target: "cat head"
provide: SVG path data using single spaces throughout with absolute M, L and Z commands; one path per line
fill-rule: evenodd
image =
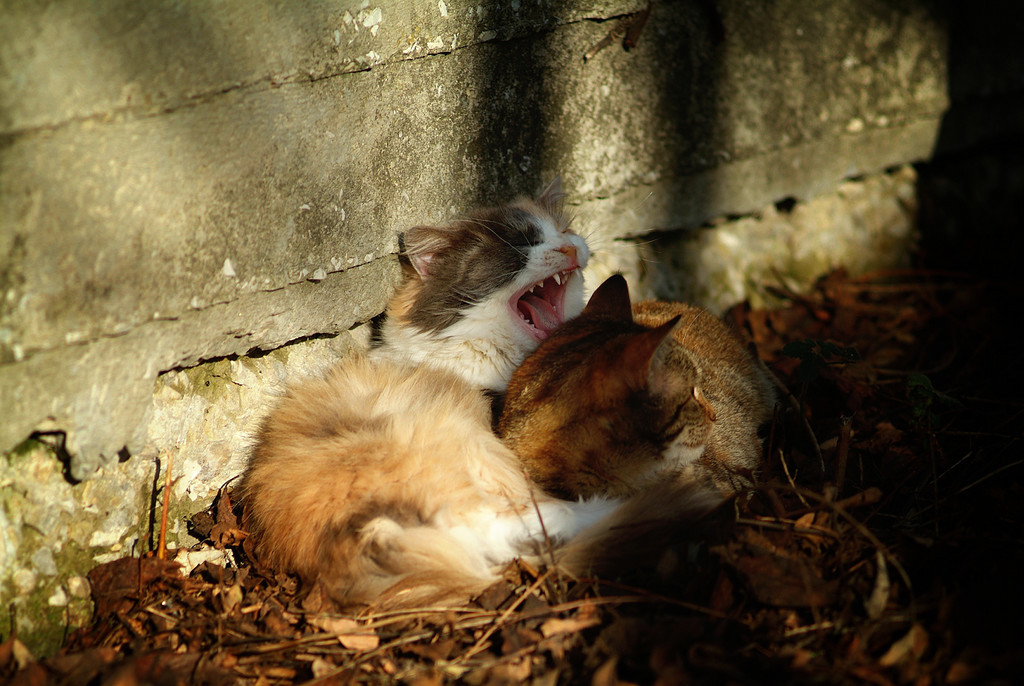
M 703 450 L 715 418 L 713 409 L 700 392 L 695 364 L 671 336 L 679 317 L 649 329 L 634 322 L 626 282 L 618 275 L 609 278 L 597 289 L 581 315 L 548 337 L 511 377 L 497 431 L 542 488 L 563 497 L 616 496 L 632 493 L 662 477 L 666 470 L 679 468 L 679 463 L 667 464 L 663 454 L 669 446 L 686 445 L 695 460 Z
M 561 181 L 556 178 L 539 196 L 484 210 L 445 226 L 416 226 L 403 234 L 403 254 L 406 259 L 405 280 L 388 308 L 388 318 L 381 333 L 385 348 L 414 360 L 448 367 L 479 387 L 502 391 L 515 367 L 562 323 L 580 313 L 583 306 L 582 269 L 590 258 L 586 242 L 570 229 L 570 220 L 564 208 Z

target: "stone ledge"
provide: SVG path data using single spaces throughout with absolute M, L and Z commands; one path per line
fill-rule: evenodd
M 66 432 L 66 448 L 72 456 L 71 476 L 78 480 L 89 478 L 126 448 L 135 455 L 145 446 L 147 422 L 151 412 L 153 385 L 160 371 L 192 366 L 205 359 L 244 354 L 254 349 L 273 349 L 297 339 L 325 333 L 336 334 L 379 313 L 399 274 L 397 259 L 393 257 L 327 276 L 317 283 L 305 282 L 269 293 L 257 293 L 170 320 L 153 321 L 133 328 L 121 336 L 100 338 L 83 344 L 40 353 L 3 367 L 2 402 L 6 415 L 0 427 L 0 444 L 15 445 L 38 427 L 49 427 Z

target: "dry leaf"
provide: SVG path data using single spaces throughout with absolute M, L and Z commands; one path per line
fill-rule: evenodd
M 820 574 L 820 569 L 809 560 L 787 554 L 780 550 L 767 549 L 758 545 L 733 543 L 716 547 L 715 551 L 742 576 L 758 601 L 767 605 L 779 607 L 822 607 L 830 605 L 836 601 L 838 584 L 835 580 L 824 580 Z
M 313 660 L 311 664 L 311 670 L 314 677 L 318 679 L 326 676 L 335 670 L 336 666 L 332 663 L 321 657 L 317 656 Z
M 621 683 L 617 677 L 617 669 L 618 657 L 612 656 L 594 671 L 591 681 L 592 686 L 616 686 Z
M 811 528 L 814 526 L 815 514 L 814 512 L 808 512 L 796 520 L 795 525 L 797 527 L 807 528 Z
M 414 644 L 405 648 L 408 652 L 428 659 L 434 662 L 438 662 L 446 660 L 450 657 L 456 646 L 456 642 L 452 639 L 444 639 L 432 643 L 422 644 Z
M 16 673 L 11 686 L 46 686 L 50 681 L 46 670 L 40 663 L 32 662 Z
M 229 613 L 235 608 L 239 606 L 242 601 L 244 596 L 244 592 L 239 584 L 234 584 L 227 587 L 222 595 L 222 600 L 225 612 Z
M 176 562 L 153 557 L 137 558 L 126 557 L 94 567 L 88 574 L 97 616 L 127 611 L 135 605 L 140 591 L 151 592 L 162 587 L 173 587 L 181 582 L 181 565 Z
M 25 668 L 29 663 L 33 662 L 34 659 L 29 649 L 18 638 L 14 637 L 5 642 L 5 645 L 9 645 L 10 650 L 10 654 L 15 664 L 19 670 Z
M 908 658 L 920 659 L 927 648 L 929 640 L 926 630 L 919 624 L 915 623 L 904 637 L 896 641 L 880 659 L 879 664 L 884 667 L 894 666 Z
M 977 667 L 959 659 L 952 663 L 946 673 L 946 681 L 950 684 L 954 684 L 968 683 L 976 679 L 978 670 Z
M 547 620 L 541 625 L 540 630 L 541 634 L 546 638 L 560 634 L 577 632 L 590 627 L 600 624 L 600 619 L 596 616 L 575 616 L 568 618 L 551 618 Z
M 876 576 L 874 588 L 870 596 L 865 602 L 865 608 L 869 617 L 875 619 L 881 616 L 888 602 L 890 591 L 890 582 L 888 574 L 886 562 L 881 550 L 876 550 Z
M 380 642 L 379 637 L 374 630 L 359 624 L 356 620 L 340 617 L 316 616 L 308 619 L 309 623 L 337 637 L 342 646 L 353 650 L 362 651 L 372 650 L 378 647 Z

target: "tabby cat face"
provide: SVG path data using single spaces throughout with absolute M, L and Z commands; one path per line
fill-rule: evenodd
M 560 180 L 556 179 L 539 197 L 483 211 L 447 226 L 418 226 L 403 235 L 404 251 L 410 264 L 405 283 L 391 303 L 383 332 L 385 347 L 414 361 L 448 367 L 479 387 L 502 391 L 515 367 L 561 324 L 581 312 L 583 305 L 582 269 L 590 255 L 585 241 L 569 228 L 569 220 L 563 209 Z
M 511 378 L 498 428 L 499 434 L 525 464 L 529 473 L 545 490 L 564 497 L 617 496 L 634 492 L 680 467 L 680 460 L 666 461 L 665 452 L 691 453 L 686 458 L 693 461 L 702 453 L 715 417 L 711 406 L 703 397 L 697 383 L 697 369 L 685 352 L 673 344 L 670 335 L 678 317 L 652 329 L 633 322 L 626 283 L 619 275 L 600 285 L 582 314 L 551 335 Z

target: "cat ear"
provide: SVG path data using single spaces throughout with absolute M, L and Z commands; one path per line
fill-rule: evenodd
M 403 251 L 418 274 L 422 277 L 429 276 L 432 263 L 436 255 L 450 247 L 450 232 L 440 227 L 417 226 L 409 229 L 402 235 Z
M 561 176 L 557 174 L 554 178 L 535 200 L 537 205 L 551 214 L 554 215 L 561 213 L 565 196 Z
M 604 281 L 593 293 L 584 311 L 595 316 L 600 316 L 622 321 L 632 322 L 633 318 L 627 282 L 621 274 L 615 274 Z
M 622 351 L 620 358 L 621 368 L 631 388 L 639 390 L 647 387 L 652 375 L 652 368 L 659 361 L 670 341 L 670 335 L 681 316 L 677 316 L 657 327 L 635 335 L 631 338 Z

